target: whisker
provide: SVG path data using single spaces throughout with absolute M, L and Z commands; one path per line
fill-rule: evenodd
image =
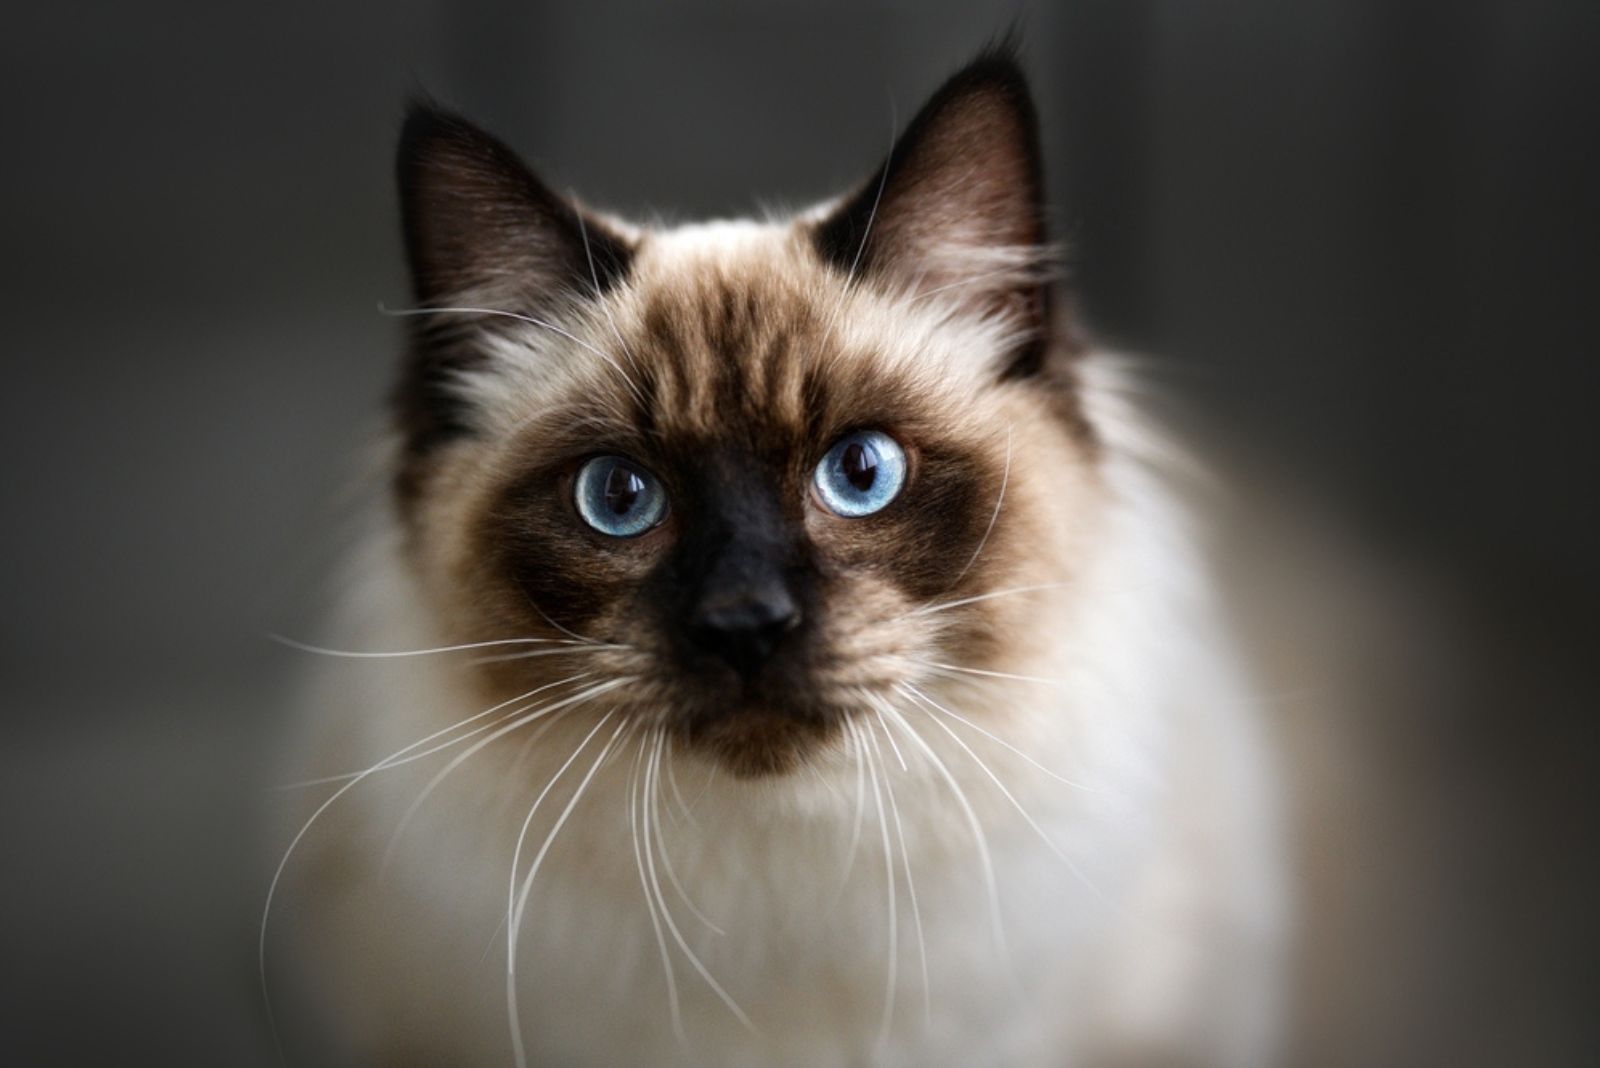
M 652 765 L 648 774 L 653 781 L 653 786 L 649 793 L 650 807 L 650 819 L 658 849 L 669 882 L 694 916 L 717 935 L 725 935 L 724 930 L 705 916 L 690 897 L 676 874 L 662 834 L 658 801 L 662 750 L 665 746 L 665 730 L 658 730 L 655 749 L 651 758 Z
M 995 506 L 988 524 L 977 546 L 966 564 L 948 584 L 945 589 L 954 589 L 971 569 L 977 561 L 994 530 L 1001 512 L 1008 486 L 1012 460 L 1013 430 L 1008 425 L 1006 451 L 1002 479 Z
M 709 791 L 719 775 L 719 766 L 713 763 L 708 766 L 701 788 L 689 802 L 689 807 L 692 812 Z
M 512 638 L 459 644 L 412 650 L 390 651 L 362 651 L 335 649 L 313 645 L 277 634 L 267 634 L 268 639 L 298 651 L 332 657 L 359 659 L 384 659 L 436 655 L 482 648 L 534 644 L 569 644 L 563 639 L 539 638 Z
M 675 776 L 675 747 L 667 746 L 666 768 L 668 784 L 684 820 L 689 823 L 691 827 L 700 828 L 698 822 L 694 816 L 690 805 L 686 804 Z M 703 795 L 697 795 L 696 801 Z
M 898 133 L 898 120 L 892 98 L 890 104 L 891 116 L 890 143 L 889 152 L 882 169 L 862 237 L 848 273 L 846 286 L 853 284 L 856 274 L 870 238 L 892 163 L 893 152 Z
M 876 810 L 879 817 L 886 876 L 886 909 L 888 917 L 885 1000 L 878 1041 L 881 1047 L 887 1044 L 891 1031 L 893 1010 L 898 977 L 898 928 L 896 880 L 884 800 L 880 789 L 877 763 L 873 762 L 869 750 L 868 761 Z M 871 727 L 864 728 L 851 719 L 851 729 L 865 736 Z M 881 764 L 881 752 L 874 741 L 873 748 L 878 754 Z
M 1000 779 L 963 739 L 929 711 L 923 709 L 925 715 L 942 730 L 970 757 L 982 772 L 986 775 L 1039 838 L 1065 863 L 1068 868 L 1091 892 L 1101 903 L 1121 912 L 1087 877 L 1079 867 L 1043 829 Z
M 561 648 L 545 649 L 498 654 L 474 658 L 468 662 L 473 665 L 478 665 L 555 656 L 593 654 L 606 651 L 627 650 L 627 646 L 612 644 L 586 644 L 572 643 Z
M 534 799 L 519 829 L 514 847 L 512 861 L 508 878 L 507 907 L 507 918 L 511 915 L 514 907 L 517 882 L 520 866 L 520 859 L 527 835 L 536 814 L 546 797 L 592 739 L 612 716 L 614 712 L 607 712 L 590 730 L 553 774 Z
M 431 779 L 408 807 L 392 834 L 385 852 L 382 867 L 386 870 L 405 830 L 431 794 L 464 762 L 502 736 L 542 717 L 568 709 L 634 680 L 630 677 L 621 677 L 600 683 L 532 710 L 522 709 L 513 721 L 501 726 L 454 758 Z
M 554 629 L 567 636 L 579 644 L 590 645 L 606 644 L 597 639 L 591 638 L 574 631 L 553 619 L 534 599 L 527 589 L 525 584 L 519 580 L 516 586 L 526 603 L 547 623 Z
M 918 900 L 904 830 L 890 776 L 885 770 L 884 783 L 900 848 L 915 932 L 917 939 L 924 1007 L 924 1022 L 926 1027 L 932 1027 L 931 1004 L 931 991 L 928 968 L 926 945 Z M 885 738 L 894 746 L 893 736 L 880 710 L 874 709 Z M 882 752 L 878 747 L 876 731 L 871 731 L 870 737 L 882 763 Z
M 1002 922 L 998 889 L 992 857 L 982 825 L 960 785 L 938 754 L 894 706 L 886 701 L 875 701 L 875 705 L 893 721 L 927 756 L 952 793 L 963 813 L 975 840 L 990 908 L 992 932 L 997 948 L 1005 960 L 1011 960 Z
M 582 672 L 535 688 L 495 705 L 431 735 L 425 741 L 459 728 L 509 706 L 535 696 L 543 691 L 587 677 L 592 672 Z M 457 737 L 430 747 L 420 752 L 384 763 L 377 770 L 387 770 L 413 762 L 460 743 L 489 729 L 503 720 L 497 720 L 467 732 Z M 272 788 L 277 791 L 285 791 L 340 782 L 360 776 L 364 772 L 356 771 L 320 777 L 282 785 Z M 526 709 L 519 709 L 507 714 L 507 719 L 519 714 Z
M 892 655 L 885 658 L 915 665 L 923 668 L 940 672 L 1029 682 L 1057 686 L 1068 686 L 1072 685 L 1068 680 L 974 668 L 934 661 Z
M 836 906 L 843 893 L 853 869 L 860 842 L 864 819 L 865 803 L 866 770 L 864 760 L 864 750 L 855 731 L 847 731 L 845 735 L 849 740 L 856 771 L 856 788 L 852 829 L 845 866 L 829 910 Z
M 515 1058 L 518 1068 L 527 1068 L 526 1054 L 523 1043 L 515 982 L 516 944 L 527 899 L 539 867 L 552 844 L 628 722 L 623 719 L 610 737 L 558 817 L 533 861 L 514 905 L 508 901 L 507 946 L 507 1003 Z M 607 712 L 574 751 L 574 758 L 613 713 L 614 709 Z
M 731 996 L 713 976 L 688 944 L 678 927 L 660 889 L 659 878 L 656 872 L 650 822 L 646 820 L 644 824 L 644 850 L 646 862 L 662 919 L 677 946 L 694 969 L 738 1020 L 753 1034 L 759 1033 L 750 1019 Z M 652 781 L 649 762 L 645 767 L 645 795 L 649 793 Z
M 618 327 L 610 305 L 603 300 L 596 267 L 584 217 L 583 211 L 577 206 L 575 194 L 569 189 L 569 196 L 574 202 L 573 208 L 578 224 L 592 283 L 592 293 L 594 301 L 599 304 L 604 312 L 613 332 L 635 373 L 642 374 L 639 364 Z
M 824 338 L 831 333 L 846 302 L 854 288 L 860 266 L 868 245 L 893 161 L 893 155 L 898 135 L 898 123 L 897 110 L 891 97 L 890 104 L 890 134 L 888 151 L 878 180 L 869 214 L 844 284 L 832 305 L 822 332 Z M 825 362 L 831 367 L 839 357 L 835 351 L 827 356 Z
M 520 767 L 536 743 L 552 728 L 564 719 L 565 713 L 545 721 L 530 732 L 507 774 L 507 779 L 514 779 L 519 772 Z M 501 936 L 508 923 L 508 915 L 501 915 L 479 959 L 480 964 L 486 961 L 496 946 L 502 944 Z
M 972 604 L 1008 596 L 1068 587 L 1073 584 L 1066 581 L 1061 581 L 1008 588 L 931 605 L 926 605 L 910 611 L 888 622 L 894 622 L 913 617 L 940 612 Z
M 550 729 L 559 723 L 563 717 L 558 716 L 547 720 L 530 732 L 519 749 L 516 756 L 507 772 L 507 777 L 513 779 L 520 774 L 522 766 L 531 754 L 540 739 L 544 737 Z
M 293 837 L 275 869 L 266 893 L 258 935 L 258 974 L 268 1026 L 281 1057 L 282 1047 L 276 1026 L 267 976 L 267 961 L 266 950 L 271 908 L 284 873 L 297 848 L 320 817 L 342 797 L 366 778 L 415 750 L 460 727 L 462 723 L 457 723 L 427 736 L 399 750 L 353 777 L 320 804 Z M 477 715 L 486 715 L 511 702 L 506 702 Z
M 969 719 L 955 712 L 932 698 L 913 684 L 907 682 L 901 684 L 908 693 L 915 698 L 976 731 L 1019 756 L 1039 770 L 1068 786 L 1091 793 L 1102 793 L 1099 789 L 1069 779 L 1053 771 L 1016 746 Z
M 908 765 L 898 745 L 892 736 L 885 730 L 885 737 L 896 756 L 903 772 L 909 770 Z M 874 734 L 872 739 L 875 749 L 877 746 L 876 735 Z M 880 712 L 879 716 L 880 722 L 882 718 Z M 881 760 L 881 750 L 879 754 Z
M 687 1047 L 687 1038 L 682 1025 L 680 1004 L 675 975 L 662 926 L 646 870 L 643 844 L 641 840 L 639 810 L 640 806 L 639 773 L 649 735 L 642 732 L 639 746 L 629 778 L 627 790 L 629 806 L 629 817 L 632 842 L 641 889 L 644 895 L 648 913 L 657 942 L 667 984 L 670 1017 L 674 1033 L 682 1047 Z

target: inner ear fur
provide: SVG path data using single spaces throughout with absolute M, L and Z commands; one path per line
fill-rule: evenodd
M 1052 328 L 1051 257 L 1045 228 L 1042 169 L 1037 116 L 1028 85 L 1012 51 L 1001 49 L 985 53 L 946 81 L 913 118 L 879 169 L 812 228 L 813 245 L 824 261 L 851 276 L 870 277 L 915 294 L 941 289 L 948 299 L 980 315 L 1002 315 L 1017 325 L 1020 340 L 1003 371 L 1008 375 L 1036 370 Z

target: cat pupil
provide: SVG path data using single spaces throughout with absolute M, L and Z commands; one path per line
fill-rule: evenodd
M 642 479 L 633 472 L 619 466 L 613 468 L 607 478 L 604 490 L 604 501 L 613 514 L 620 516 L 627 514 L 633 507 L 643 489 Z
M 876 455 L 867 447 L 860 443 L 852 443 L 845 449 L 840 462 L 847 480 L 859 491 L 866 492 L 872 487 L 876 477 L 878 463 Z

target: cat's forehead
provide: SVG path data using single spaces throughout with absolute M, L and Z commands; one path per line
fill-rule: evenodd
M 781 232 L 750 226 L 670 234 L 641 253 L 633 319 L 633 350 L 662 428 L 707 433 L 740 417 L 759 417 L 764 423 L 794 427 L 805 422 L 807 394 L 815 395 L 822 349 L 830 343 L 821 311 L 826 282 L 789 250 Z
M 626 359 L 633 363 L 654 431 L 712 437 L 746 426 L 804 437 L 889 411 L 915 412 L 938 406 L 952 379 L 946 352 L 950 345 L 924 307 L 900 303 L 818 260 L 809 242 L 793 226 L 719 222 L 649 236 L 641 245 L 620 321 Z

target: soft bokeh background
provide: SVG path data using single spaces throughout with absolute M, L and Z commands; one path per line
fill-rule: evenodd
M 308 632 L 343 540 L 339 500 L 362 471 L 353 460 L 379 420 L 399 330 L 376 306 L 406 299 L 389 165 L 403 98 L 419 88 L 463 109 L 522 149 L 556 183 L 608 207 L 693 218 L 825 196 L 864 174 L 927 91 L 1016 15 L 1040 98 L 1060 234 L 1071 242 L 1090 319 L 1116 343 L 1164 355 L 1158 375 L 1319 538 L 1356 548 L 1367 584 L 1396 599 L 1374 644 L 1430 652 L 1389 660 L 1411 701 L 1300 745 L 1321 815 L 1304 862 L 1335 922 L 1315 948 L 1299 1063 L 1593 1063 L 1600 1050 L 1590 998 L 1597 974 L 1592 868 L 1597 552 L 1596 190 L 1600 180 L 1600 6 L 1586 0 L 1407 4 L 1376 0 L 1084 0 L 986 7 L 949 0 L 509 2 L 472 3 L 11 5 L 0 33 L 0 293 L 6 360 L 0 415 L 5 497 L 0 760 L 0 1047 L 12 1064 L 268 1064 L 254 982 L 254 926 L 265 884 L 255 848 L 295 658 L 264 635 Z

